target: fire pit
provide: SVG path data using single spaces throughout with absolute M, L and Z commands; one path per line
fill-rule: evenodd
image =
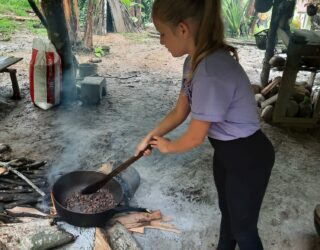
M 123 189 L 120 183 L 115 179 L 110 180 L 105 186 L 100 189 L 101 195 L 108 195 L 105 193 L 110 193 L 113 197 L 113 202 L 112 207 L 110 210 L 111 204 L 107 204 L 98 208 L 92 204 L 91 197 L 98 197 L 99 193 L 95 193 L 90 197 L 89 195 L 78 198 L 77 199 L 75 194 L 79 194 L 81 190 L 89 184 L 106 177 L 104 173 L 93 171 L 74 171 L 60 177 L 53 186 L 52 191 L 52 199 L 58 215 L 59 215 L 61 220 L 68 222 L 70 224 L 81 227 L 104 227 L 107 222 L 117 213 L 129 211 L 141 211 L 146 212 L 147 210 L 143 208 L 137 208 L 128 206 L 128 201 L 125 202 Z M 86 204 L 83 209 L 75 209 L 68 206 L 68 202 L 75 199 L 80 200 L 82 205 Z M 100 206 L 104 201 L 100 202 Z

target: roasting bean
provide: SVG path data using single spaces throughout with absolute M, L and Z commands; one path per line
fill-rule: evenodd
M 105 211 L 114 208 L 116 204 L 112 194 L 107 190 L 99 190 L 98 192 L 91 194 L 87 195 L 83 195 L 79 193 L 76 192 L 71 194 L 65 201 L 65 207 L 69 210 L 73 211 L 74 212 L 79 212 L 89 214 L 93 214 Z

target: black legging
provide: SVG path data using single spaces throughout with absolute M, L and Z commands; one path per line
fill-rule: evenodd
M 272 144 L 260 130 L 248 137 L 229 141 L 222 141 L 208 138 L 214 149 L 213 168 L 215 184 L 217 189 L 220 209 L 222 214 L 218 250 L 234 250 L 237 243 L 241 250 L 261 250 L 263 247 L 258 232 L 257 226 L 260 208 L 266 189 L 274 162 L 274 150 Z

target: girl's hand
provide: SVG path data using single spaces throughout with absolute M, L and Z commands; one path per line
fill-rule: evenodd
M 151 154 L 151 150 L 150 149 L 144 150 L 147 148 L 147 147 L 150 143 L 152 136 L 146 136 L 146 137 L 142 139 L 136 147 L 136 150 L 134 155 L 137 156 L 140 152 L 145 150 L 145 152 L 144 151 L 144 156 L 149 156 Z
M 170 140 L 163 137 L 157 136 L 153 136 L 151 141 L 150 142 L 150 143 L 153 148 L 157 148 L 161 153 L 169 153 L 168 146 L 170 142 Z

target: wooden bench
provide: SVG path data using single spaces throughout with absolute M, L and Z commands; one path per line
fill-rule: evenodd
M 16 75 L 16 69 L 8 68 L 11 66 L 22 60 L 24 58 L 17 58 L 12 56 L 10 57 L 6 57 L 2 56 L 1 58 L 0 56 L 0 73 L 1 73 L 5 72 L 10 74 L 11 82 L 12 82 L 13 94 L 12 98 L 15 99 L 21 99 L 20 91 Z

